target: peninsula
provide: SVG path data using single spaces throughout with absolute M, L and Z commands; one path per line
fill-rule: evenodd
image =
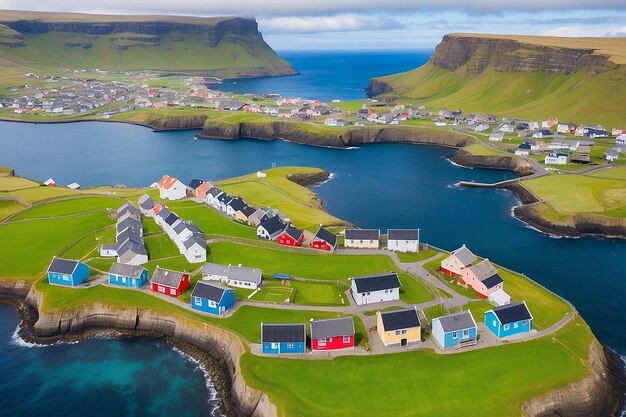
M 599 344 L 584 321 L 570 303 L 523 276 L 471 253 L 466 245 L 450 253 L 417 240 L 417 245 L 394 252 L 372 248 L 364 251 L 353 237 L 356 229 L 323 211 L 314 193 L 300 185 L 322 180 L 328 175 L 316 168 L 283 167 L 212 183 L 195 179 L 185 185 L 178 179 L 166 175 L 151 188 L 139 189 L 116 188 L 71 189 L 15 176 L 11 169 L 0 169 L 0 248 L 8 261 L 0 264 L 0 294 L 23 302 L 21 310 L 32 315 L 21 329 L 22 336 L 40 341 L 79 337 L 107 329 L 118 329 L 132 335 L 160 333 L 192 347 L 186 350 L 200 357 L 212 357 L 212 372 L 227 412 L 258 416 L 329 415 L 328 407 L 344 415 L 380 415 L 392 409 L 399 413 L 412 413 L 416 396 L 423 411 L 429 415 L 478 414 L 489 416 L 543 416 L 557 411 L 564 415 L 581 412 L 590 416 L 611 415 L 619 409 L 623 369 L 616 358 Z M 481 270 L 490 270 L 497 287 L 511 297 L 510 308 L 526 307 L 531 315 L 504 329 L 516 334 L 510 338 L 490 328 L 486 316 L 507 307 L 507 299 L 482 295 L 484 290 L 472 277 Z M 275 354 L 261 328 L 272 323 L 302 327 L 315 344 L 292 355 Z M 387 340 L 376 317 L 413 313 L 422 335 L 407 342 Z M 331 320 L 352 323 L 343 340 L 352 345 L 349 349 L 319 350 L 321 337 L 308 330 L 310 320 L 321 323 Z M 396 278 L 401 291 L 370 303 L 354 296 L 359 281 L 383 273 Z M 435 323 L 451 313 L 473 317 L 463 344 L 454 348 L 438 338 Z M 228 286 L 216 286 L 235 295 L 231 304 L 218 297 L 219 311 L 198 308 L 204 297 L 197 287 L 215 285 L 215 277 L 223 275 Z M 148 260 L 141 265 L 121 271 L 107 250 L 113 249 L 123 259 L 142 250 L 122 245 L 111 248 L 108 242 L 140 241 Z M 246 288 L 244 275 L 231 276 L 214 266 L 240 265 L 240 269 L 263 275 L 256 288 Z M 202 234 L 208 263 L 196 262 L 191 245 L 178 246 L 178 239 L 195 239 Z M 69 264 L 86 266 L 71 269 L 72 286 L 57 280 L 57 271 Z M 260 210 L 286 225 L 275 232 L 269 223 L 254 214 Z M 145 270 L 152 278 L 150 286 L 139 275 L 135 286 L 132 269 Z M 452 387 L 459 401 L 440 403 L 430 400 L 448 395 Z M 391 230 L 379 239 L 391 249 L 396 233 Z M 482 388 L 487 385 L 512 387 L 505 391 L 485 393 Z M 456 276 L 455 258 L 469 266 Z M 369 396 L 339 395 L 354 390 L 366 390 Z M 35 232 L 44 244 L 32 245 L 27 242 Z M 387 395 L 390 385 L 396 388 L 394 396 Z M 162 281 L 163 271 L 169 271 L 169 278 Z

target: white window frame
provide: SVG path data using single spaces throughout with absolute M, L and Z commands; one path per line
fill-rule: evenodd
M 170 295 L 176 295 L 176 289 L 174 288 L 170 288 Z
M 271 342 L 271 349 L 279 349 L 279 343 L 275 342 Z
M 350 336 L 343 336 L 343 343 L 348 343 L 350 342 L 351 338 Z
M 289 349 L 293 349 L 294 347 L 294 343 L 287 343 L 287 348 Z
M 510 328 L 510 324 L 504 324 L 503 326 L 503 330 L 506 331 L 508 331 Z
M 327 341 L 326 342 L 326 338 L 322 338 L 318 339 L 318 345 L 321 346 L 325 346 Z
M 452 337 L 453 339 L 457 339 L 458 337 L 458 333 L 457 331 L 453 331 L 452 333 Z
M 462 332 L 462 338 L 464 339 L 469 338 L 469 329 L 463 329 Z
M 200 297 L 195 296 L 193 297 L 194 299 L 194 303 L 196 306 L 200 306 L 202 305 L 202 301 Z

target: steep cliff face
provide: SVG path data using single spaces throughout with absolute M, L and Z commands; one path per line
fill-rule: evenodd
M 626 38 L 585 38 L 581 39 L 501 35 L 452 34 L 444 36 L 426 65 L 408 72 L 374 79 L 370 81 L 369 94 L 382 99 L 418 99 L 434 108 L 459 108 L 468 113 L 493 113 L 500 116 L 515 117 L 539 120 L 551 116 L 578 123 L 603 123 L 610 126 L 623 124 L 623 98 L 626 93 Z
M 51 65 L 78 68 L 96 68 L 116 70 L 134 69 L 197 72 L 209 75 L 231 77 L 290 75 L 297 73 L 289 64 L 275 53 L 263 39 L 255 20 L 235 17 L 211 18 L 188 18 L 173 16 L 125 16 L 67 15 L 56 13 L 22 12 L 3 12 L 0 16 L 0 51 L 29 63 L 47 66 Z M 54 49 L 56 54 L 49 54 L 50 49 Z

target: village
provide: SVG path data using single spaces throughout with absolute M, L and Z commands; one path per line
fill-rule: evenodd
M 103 243 L 99 250 L 101 257 L 116 259 L 107 274 L 93 276 L 89 266 L 81 260 L 54 257 L 47 270 L 48 283 L 55 285 L 82 288 L 97 285 L 120 287 L 143 292 L 213 317 L 228 317 L 244 305 L 261 303 L 271 308 L 297 310 L 307 307 L 295 304 L 289 281 L 297 279 L 287 271 L 269 276 L 257 267 L 207 262 L 207 248 L 213 242 L 194 222 L 186 220 L 167 207 L 168 202 L 185 201 L 206 206 L 233 222 L 254 228 L 258 239 L 286 249 L 321 252 L 333 257 L 335 252 L 343 254 L 382 253 L 388 256 L 420 256 L 431 249 L 420 241 L 420 229 L 389 229 L 384 236 L 378 229 L 345 228 L 337 234 L 320 225 L 315 233 L 295 227 L 287 216 L 272 207 L 252 207 L 243 198 L 227 194 L 209 181 L 194 179 L 187 184 L 172 176 L 166 175 L 150 187 L 159 193 L 156 198 L 144 193 L 136 205 L 128 201 L 116 210 L 115 243 Z M 534 318 L 524 299 L 513 300 L 505 290 L 505 281 L 498 269 L 487 259 L 480 258 L 465 245 L 440 258 L 428 252 L 422 262 L 405 264 L 407 273 L 414 273 L 430 284 L 439 297 L 427 303 L 410 304 L 401 300 L 402 282 L 397 272 L 381 271 L 376 274 L 352 277 L 345 293 L 346 305 L 342 307 L 328 307 L 328 311 L 358 313 L 371 323 L 371 330 L 379 339 L 368 348 L 370 353 L 383 354 L 408 349 L 432 348 L 439 353 L 453 353 L 531 339 L 559 329 L 573 317 L 570 312 L 550 328 L 537 331 L 533 326 Z M 299 323 L 259 322 L 260 343 L 252 347 L 256 355 L 304 355 L 321 351 L 332 356 L 368 353 L 355 342 L 355 325 L 352 317 L 344 316 Z M 157 265 L 151 277 L 144 266 L 150 259 L 144 243 L 144 224 L 147 219 L 152 219 L 189 263 L 200 265 L 194 272 L 173 270 Z M 465 295 L 470 294 L 479 300 L 490 304 L 479 318 L 467 307 L 473 300 Z M 194 273 L 200 276 L 185 302 L 181 301 L 191 287 Z M 265 280 L 279 281 L 282 285 L 266 287 Z M 262 301 L 254 298 L 263 289 L 267 290 Z M 265 172 L 256 172 L 257 180 L 264 181 Z M 424 268 L 428 261 L 437 264 L 431 269 Z M 240 288 L 250 292 L 243 297 Z

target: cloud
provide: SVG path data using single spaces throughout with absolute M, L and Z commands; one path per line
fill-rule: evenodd
M 548 29 L 541 32 L 541 35 L 563 37 L 600 37 L 623 36 L 619 34 L 626 32 L 626 26 L 618 27 L 596 26 L 587 26 L 578 25 L 574 26 L 564 26 Z
M 168 0 L 99 0 L 97 6 L 78 0 L 30 0 L 26 3 L 22 0 L 0 0 L 0 8 L 58 11 L 106 12 L 125 13 L 158 14 L 230 15 L 255 16 L 265 17 L 303 15 L 312 16 L 375 12 L 384 13 L 406 13 L 431 10 L 456 10 L 480 14 L 494 14 L 517 11 L 535 11 L 552 10 L 561 12 L 575 10 L 626 10 L 626 3 L 622 0 L 596 0 L 592 2 L 585 0 L 478 0 L 474 1 L 460 0 L 439 0 L 435 2 L 422 0 L 329 0 L 302 1 L 286 0 L 238 0 L 234 1 L 212 0 L 187 0 L 176 2 Z
M 324 32 L 357 31 L 384 30 L 404 29 L 404 25 L 395 19 L 387 17 L 383 17 L 365 18 L 360 16 L 348 14 L 342 14 L 331 16 L 299 16 L 277 17 L 266 19 L 259 19 L 259 25 L 263 33 L 309 33 Z

